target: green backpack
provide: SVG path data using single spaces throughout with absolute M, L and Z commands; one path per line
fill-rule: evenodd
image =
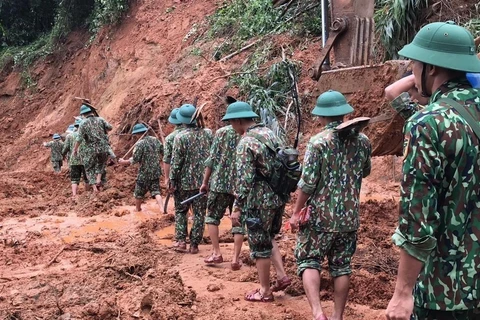
M 283 199 L 287 200 L 292 192 L 295 192 L 302 173 L 302 167 L 298 160 L 299 153 L 296 149 L 285 147 L 287 148 L 275 148 L 270 141 L 261 135 L 250 131 L 247 135 L 256 139 L 266 146 L 274 156 L 274 161 L 272 173 L 270 177 L 266 177 L 257 172 L 257 179 L 265 181 L 269 184 L 273 191 Z

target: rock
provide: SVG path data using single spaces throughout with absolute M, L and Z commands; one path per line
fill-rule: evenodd
M 209 284 L 207 287 L 207 291 L 212 292 L 219 291 L 221 289 L 220 286 L 219 286 L 215 284 Z

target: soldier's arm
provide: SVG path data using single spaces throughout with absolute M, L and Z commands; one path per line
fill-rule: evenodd
M 220 138 L 216 135 L 211 145 L 208 158 L 205 160 L 205 164 L 206 168 L 212 169 L 218 162 L 220 154 L 220 146 L 219 148 L 220 142 Z M 207 182 L 208 184 L 208 179 Z
M 364 178 L 370 175 L 371 169 L 371 152 L 372 152 L 371 148 L 371 144 L 367 137 L 365 135 L 365 140 L 364 140 L 366 152 L 366 159 L 364 164 L 362 177 Z
M 431 252 L 436 246 L 436 240 L 435 236 L 440 222 L 440 217 L 437 211 L 437 201 L 438 195 L 437 190 L 441 182 L 440 178 L 442 167 L 441 156 L 436 148 L 438 142 L 437 129 L 434 117 L 420 122 L 408 122 L 405 129 L 405 155 L 403 167 L 403 177 L 401 185 L 401 198 L 400 203 L 399 226 L 392 238 L 394 243 L 416 259 L 425 262 Z
M 131 164 L 140 163 L 142 159 L 143 153 L 143 145 L 141 142 L 136 144 L 133 151 L 133 155 L 129 160 Z
M 397 97 L 401 94 L 415 88 L 414 75 L 412 74 L 397 81 L 390 85 L 386 87 L 384 91 L 385 93 L 385 97 L 390 101 L 394 100 Z
M 50 148 L 51 148 L 52 144 L 52 141 L 45 143 L 45 141 L 43 145 L 45 146 L 43 147 Z
M 185 147 L 182 140 L 180 136 L 177 135 L 174 140 L 173 144 L 172 153 L 171 164 L 170 168 L 169 175 L 170 182 L 173 187 L 177 187 L 178 180 L 180 175 L 180 171 L 183 165 L 185 153 Z
M 70 144 L 71 136 L 68 136 L 64 144 L 63 145 L 62 150 L 61 152 L 63 157 L 65 157 L 70 151 L 70 146 L 71 148 Z
M 109 131 L 113 129 L 111 128 L 113 128 L 111 124 L 109 124 L 106 120 L 102 118 L 102 119 L 104 123 L 104 125 L 105 131 Z
M 254 152 L 250 146 L 246 143 L 242 143 L 237 146 L 236 162 L 237 174 L 236 193 L 236 197 L 233 211 L 237 211 L 244 212 L 244 210 L 248 196 L 254 184 L 256 171 L 255 170 L 255 156 Z

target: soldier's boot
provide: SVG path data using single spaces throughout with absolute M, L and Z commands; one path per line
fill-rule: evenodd
M 177 241 L 179 242 L 176 242 L 170 247 L 174 250 L 180 252 L 187 252 L 187 249 L 186 242 L 182 241 Z
M 198 245 L 194 244 L 191 244 L 190 247 L 189 252 L 192 254 L 198 254 L 199 252 L 199 250 Z

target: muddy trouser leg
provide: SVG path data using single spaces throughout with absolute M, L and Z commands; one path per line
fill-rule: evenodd
M 207 197 L 203 196 L 193 201 L 193 225 L 189 235 L 190 240 L 190 244 L 197 245 L 202 241 L 204 232 L 205 222 L 205 217 L 207 205 Z M 192 190 L 192 195 L 198 194 L 200 190 Z
M 52 167 L 53 165 L 54 172 L 60 172 L 61 170 L 61 161 L 51 161 L 52 163 Z
M 178 242 L 186 242 L 187 232 L 187 226 L 188 222 L 187 218 L 188 210 L 190 205 L 182 205 L 181 202 L 188 198 L 192 195 L 194 195 L 194 193 L 190 191 L 181 190 L 177 190 L 173 193 L 175 205 L 175 240 Z
M 84 167 L 88 181 L 88 184 L 93 185 L 97 184 L 96 183 L 95 168 L 96 163 L 95 162 L 95 154 L 91 153 L 86 153 L 83 157 Z
M 106 166 L 108 158 L 108 153 L 97 153 L 95 156 L 95 176 L 99 175 L 97 174 L 102 174 L 103 176 L 104 171 L 106 175 Z

